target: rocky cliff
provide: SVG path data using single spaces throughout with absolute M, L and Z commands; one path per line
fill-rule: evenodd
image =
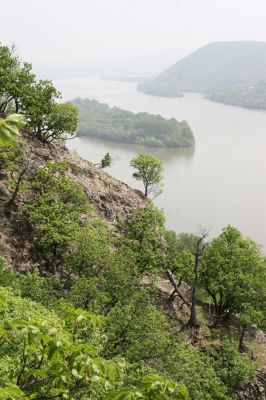
M 26 132 L 22 132 L 23 146 L 27 154 L 25 162 L 29 164 L 31 173 L 47 161 L 66 161 L 72 164 L 71 172 L 69 172 L 70 177 L 74 180 L 82 183 L 96 213 L 110 226 L 114 225 L 117 220 L 131 213 L 133 209 L 146 207 L 146 199 L 142 193 L 129 187 L 128 185 L 113 178 L 106 172 L 94 166 L 91 162 L 83 160 L 76 154 L 70 151 L 63 145 L 58 144 L 50 145 L 43 144 L 37 139 L 31 136 Z M 31 269 L 32 259 L 30 237 L 27 236 L 27 229 L 23 224 L 24 222 L 20 212 L 20 206 L 26 195 L 24 191 L 20 191 L 16 199 L 16 207 L 12 209 L 8 216 L 4 209 L 4 205 L 10 197 L 12 190 L 9 183 L 9 177 L 7 172 L 3 168 L 0 172 L 0 250 L 1 258 L 11 265 L 18 266 L 20 270 Z

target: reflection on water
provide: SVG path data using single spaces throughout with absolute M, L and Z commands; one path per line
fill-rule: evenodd
M 152 148 L 141 145 L 135 144 L 128 144 L 111 142 L 83 136 L 78 138 L 75 145 L 79 142 L 78 149 L 79 155 L 82 151 L 82 148 L 85 142 L 87 146 L 93 146 L 96 151 L 104 146 L 108 151 L 118 157 L 121 152 L 128 152 L 137 154 L 146 153 L 152 154 L 160 159 L 164 162 L 168 163 L 174 161 L 178 158 L 184 159 L 188 161 L 192 158 L 195 152 L 195 146 L 188 147 L 182 148 Z M 83 156 L 86 156 L 86 150 Z
M 97 163 L 109 151 L 115 158 L 115 165 L 107 171 L 113 176 L 124 181 L 133 187 L 141 189 L 141 185 L 132 179 L 132 168 L 130 168 L 130 160 L 141 152 L 150 152 L 164 161 L 164 192 L 155 201 L 158 206 L 164 209 L 168 227 L 177 231 L 197 232 L 199 225 L 211 228 L 211 236 L 219 234 L 222 228 L 228 224 L 234 225 L 246 235 L 252 237 L 266 247 L 266 184 L 265 180 L 266 162 L 266 112 L 249 110 L 223 105 L 206 100 L 199 94 L 189 94 L 182 98 L 160 98 L 137 93 L 135 83 L 103 81 L 93 78 L 56 81 L 56 86 L 63 92 L 65 100 L 80 96 L 94 99 L 135 112 L 143 111 L 161 115 L 165 117 L 188 121 L 194 133 L 196 141 L 195 148 L 175 149 L 151 149 L 143 146 L 112 143 L 86 138 L 80 138 L 69 141 L 68 147 L 76 150 L 83 157 Z

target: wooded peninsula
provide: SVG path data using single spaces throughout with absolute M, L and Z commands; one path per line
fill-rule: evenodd
M 150 147 L 186 147 L 194 145 L 194 137 L 191 129 L 185 120 L 180 122 L 173 118 L 166 119 L 159 115 L 155 115 L 147 113 L 135 113 L 115 107 L 111 108 L 106 104 L 100 103 L 96 100 L 84 99 L 77 98 L 71 102 L 78 108 L 80 121 L 78 130 L 77 132 L 78 136 L 87 136 L 120 143 L 140 144 Z

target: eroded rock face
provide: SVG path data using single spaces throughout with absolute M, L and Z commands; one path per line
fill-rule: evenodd
M 142 192 L 132 189 L 126 184 L 112 177 L 103 170 L 96 167 L 90 162 L 82 159 L 74 152 L 69 151 L 66 147 L 58 144 L 52 145 L 44 145 L 36 139 L 31 137 L 25 132 L 24 137 L 26 143 L 29 148 L 32 159 L 35 159 L 37 164 L 42 165 L 48 160 L 57 161 L 68 161 L 74 165 L 74 170 L 69 174 L 71 178 L 83 184 L 90 199 L 94 205 L 96 212 L 110 223 L 114 223 L 118 218 L 122 218 L 131 213 L 133 209 L 145 207 L 146 203 L 145 197 Z
M 108 226 L 113 226 L 119 218 L 123 218 L 132 213 L 133 210 L 139 208 L 145 208 L 146 204 L 146 197 L 139 191 L 132 189 L 128 185 L 113 178 L 104 171 L 94 166 L 91 162 L 83 160 L 75 153 L 68 150 L 65 146 L 58 144 L 47 145 L 43 144 L 37 139 L 26 132 L 22 132 L 22 138 L 24 142 L 23 146 L 27 151 L 27 158 L 32 172 L 37 168 L 43 165 L 48 161 L 66 161 L 71 163 L 73 168 L 68 174 L 72 179 L 83 184 L 92 206 L 98 215 L 105 221 Z M 4 212 L 4 205 L 10 197 L 11 193 L 10 189 L 6 183 L 6 176 L 5 171 L 1 171 L 0 178 L 0 250 L 1 258 L 5 260 L 8 265 L 19 265 L 19 270 L 26 270 L 30 269 L 32 261 L 28 254 L 34 254 L 34 249 L 32 244 L 27 236 L 27 226 L 20 227 L 21 222 L 18 222 L 18 215 L 21 205 L 25 199 L 25 193 L 19 193 L 16 202 L 16 209 L 11 211 L 8 217 Z

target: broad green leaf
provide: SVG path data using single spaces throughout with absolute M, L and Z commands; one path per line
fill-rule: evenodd
M 12 146 L 17 139 L 19 135 L 19 130 L 23 128 L 25 126 L 26 122 L 25 117 L 21 115 L 15 114 L 11 114 L 4 119 L 0 120 L 0 146 Z

